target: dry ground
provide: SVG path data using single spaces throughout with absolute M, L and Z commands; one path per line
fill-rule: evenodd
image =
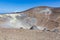
M 0 40 L 60 40 L 60 34 L 52 32 L 45 32 L 37 30 L 26 30 L 16 29 L 12 29 L 0 28 Z

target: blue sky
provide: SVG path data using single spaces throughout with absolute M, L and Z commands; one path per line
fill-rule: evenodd
M 20 12 L 28 9 L 33 7 L 40 6 L 47 6 L 56 7 L 60 7 L 60 0 L 0 0 L 0 13 L 13 12 Z

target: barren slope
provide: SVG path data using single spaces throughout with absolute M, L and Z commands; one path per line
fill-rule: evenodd
M 29 29 L 33 26 L 35 26 L 40 30 L 44 30 L 44 29 L 52 31 L 60 29 L 60 8 L 59 7 L 57 8 L 53 7 L 41 6 L 42 7 L 38 7 L 32 8 L 28 10 L 21 12 L 15 12 L 13 13 L 0 15 L 0 27 L 5 27 L 3 26 L 8 27 L 9 25 L 9 28 L 21 28 L 22 27 L 24 29 Z M 7 26 L 7 24 L 8 24 L 8 25 Z

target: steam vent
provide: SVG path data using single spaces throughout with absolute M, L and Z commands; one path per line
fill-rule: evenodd
M 15 12 L 3 14 L 0 14 L 0 40 L 60 40 L 60 7 L 54 7 L 42 6 L 38 6 L 40 7 L 35 7 L 27 10 L 25 11 L 19 12 Z

